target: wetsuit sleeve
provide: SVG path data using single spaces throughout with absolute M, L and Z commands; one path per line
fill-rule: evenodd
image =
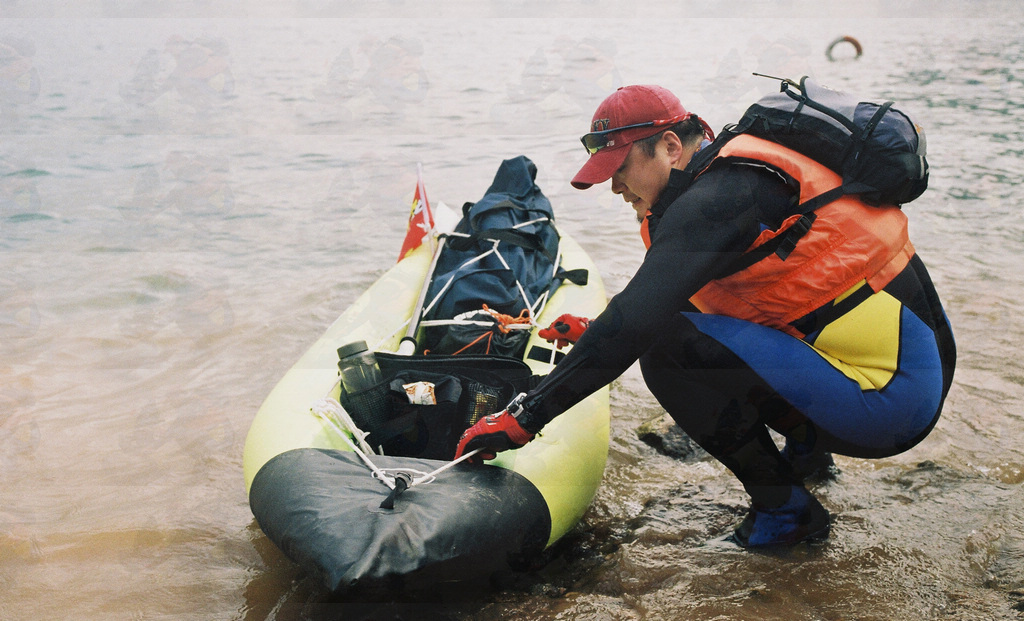
M 651 246 L 640 268 L 624 289 L 612 299 L 604 312 L 594 319 L 570 352 L 524 401 L 525 410 L 518 421 L 528 430 L 534 433 L 556 416 L 621 375 L 651 346 L 676 313 L 694 309 L 688 299 L 754 242 L 760 231 L 760 222 L 780 220 L 791 203 L 791 192 L 777 176 L 763 170 L 747 166 L 730 166 L 704 173 L 688 190 L 665 209 L 654 233 Z

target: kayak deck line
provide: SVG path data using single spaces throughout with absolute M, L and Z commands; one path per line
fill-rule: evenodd
M 369 435 L 358 428 L 338 400 L 325 398 L 314 403 L 311 407 L 312 413 L 326 422 L 342 439 L 371 471 L 371 475 L 393 490 L 397 490 L 399 478 L 403 475 L 419 475 L 404 480 L 405 489 L 434 481 L 438 475 L 471 458 L 484 449 L 476 449 L 429 472 L 406 468 L 382 469 L 375 465 L 367 453 L 374 454 L 371 447 L 365 443 L 365 437 Z M 354 441 L 350 435 L 359 439 Z M 357 446 L 357 440 L 361 446 Z

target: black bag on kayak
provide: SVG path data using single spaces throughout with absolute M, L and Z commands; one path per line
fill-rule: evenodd
M 468 311 L 456 317 L 459 322 L 449 325 L 434 348 L 435 353 L 441 352 L 454 355 L 474 354 L 513 357 L 520 357 L 531 334 L 529 325 L 521 326 L 527 329 L 516 329 L 505 326 L 492 312 L 482 309 L 475 311 Z
M 874 205 L 900 205 L 913 200 L 922 194 L 927 186 L 929 171 L 925 156 L 926 144 L 923 130 L 904 113 L 892 107 L 894 102 L 873 103 L 820 85 L 804 76 L 799 83 L 783 78 L 780 92 L 764 97 L 748 108 L 738 124 L 726 130 L 731 134 L 745 133 L 781 144 L 828 167 L 843 178 L 843 186 L 817 202 L 811 209 L 827 203 L 843 194 L 858 194 L 864 202 Z
M 430 325 L 431 321 L 446 321 L 468 312 L 481 310 L 483 305 L 500 314 L 518 317 L 526 310 L 534 314 L 565 278 L 584 283 L 585 275 L 558 270 L 560 236 L 555 227 L 551 204 L 534 182 L 537 170 L 533 162 L 523 155 L 502 162 L 491 185 L 479 202 L 464 204 L 462 219 L 445 241 L 425 301 L 423 320 L 424 330 L 422 349 L 441 354 L 451 354 L 477 337 L 471 330 L 452 335 L 449 325 Z M 507 352 L 515 357 L 520 351 Z M 443 349 L 437 348 L 444 341 Z
M 353 394 L 341 393 L 341 402 L 358 426 L 370 435 L 366 439 L 372 446 L 382 448 L 383 454 L 446 460 L 451 459 L 462 432 L 482 417 L 498 411 L 518 393 L 528 391 L 539 381 L 526 363 L 518 359 L 468 354 L 456 356 L 408 356 L 379 352 L 375 354 L 384 381 Z M 410 396 L 411 387 L 418 382 L 430 383 L 429 398 L 414 398 Z

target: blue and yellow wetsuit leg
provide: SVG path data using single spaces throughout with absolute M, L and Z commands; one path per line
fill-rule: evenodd
M 950 327 L 922 263 L 915 257 L 901 274 L 880 292 L 871 292 L 866 285 L 838 299 L 802 323 L 812 329 L 803 340 L 755 323 L 719 315 L 683 312 L 667 337 L 640 359 L 647 384 L 666 410 L 695 441 L 734 471 L 754 499 L 794 482 L 794 475 L 775 447 L 767 428 L 774 429 L 810 449 L 860 457 L 883 457 L 906 451 L 926 436 L 935 425 L 951 381 L 955 360 L 955 348 Z

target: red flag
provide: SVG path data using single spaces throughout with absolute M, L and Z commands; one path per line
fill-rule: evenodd
M 417 248 L 427 239 L 433 230 L 435 225 L 433 216 L 425 190 L 422 177 L 422 168 L 418 164 L 417 177 L 417 184 L 411 207 L 406 236 L 401 249 L 398 261 L 402 260 L 408 253 Z

